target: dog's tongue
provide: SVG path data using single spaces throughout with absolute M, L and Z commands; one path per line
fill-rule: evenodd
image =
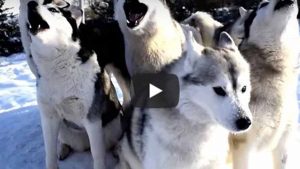
M 129 20 L 131 22 L 135 22 L 140 19 L 142 14 L 138 13 L 129 13 L 128 21 Z

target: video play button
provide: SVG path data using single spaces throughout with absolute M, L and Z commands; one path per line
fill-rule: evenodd
M 150 99 L 155 96 L 162 92 L 162 90 L 151 84 L 149 84 L 149 92 L 150 96 L 149 97 Z
M 178 104 L 179 98 L 179 82 L 177 78 L 177 76 L 170 74 L 159 73 L 157 74 L 138 74 L 132 77 L 132 85 L 133 89 L 132 94 L 133 98 L 133 102 L 136 107 L 147 108 L 170 108 L 174 107 Z

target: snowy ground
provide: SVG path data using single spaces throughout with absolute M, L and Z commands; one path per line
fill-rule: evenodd
M 7 58 L 0 58 L 0 169 L 43 169 L 45 165 L 44 162 L 44 147 L 43 143 L 38 109 L 36 103 L 35 80 L 28 67 L 24 55 L 20 54 Z M 92 169 L 92 163 L 91 156 L 89 152 L 83 153 L 75 153 L 66 160 L 60 163 L 60 169 Z M 294 154 L 298 154 L 299 150 L 295 145 Z M 290 168 L 297 169 L 299 165 L 294 164 Z M 298 134 L 298 143 L 300 143 L 300 134 Z M 265 160 L 260 163 L 257 164 L 264 164 Z
M 36 98 L 35 79 L 28 67 L 25 59 L 25 55 L 21 54 L 22 55 L 17 55 L 7 58 L 0 58 L 0 169 L 40 169 L 45 168 L 44 156 L 44 152 L 41 127 L 40 122 L 39 112 L 37 107 Z M 60 168 L 65 169 L 92 169 L 92 163 L 91 156 L 89 152 L 83 153 L 75 153 L 66 160 L 60 163 Z

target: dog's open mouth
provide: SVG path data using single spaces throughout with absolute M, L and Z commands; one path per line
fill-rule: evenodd
M 34 1 L 30 1 L 28 4 L 28 28 L 31 33 L 35 35 L 40 32 L 50 28 L 50 26 L 48 24 L 42 17 L 39 13 L 38 10 L 38 3 Z
M 283 8 L 289 7 L 294 4 L 295 4 L 295 1 L 297 0 L 279 0 L 276 5 L 275 8 L 275 10 L 279 10 Z
M 137 1 L 139 0 L 133 0 L 129 1 L 129 0 L 128 1 L 124 3 L 124 9 L 127 21 L 127 25 L 129 28 L 133 28 L 139 25 L 144 18 L 147 13 L 148 9 L 148 7 L 144 4 Z

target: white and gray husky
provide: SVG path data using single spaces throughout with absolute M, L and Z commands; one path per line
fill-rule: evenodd
M 125 39 L 125 56 L 128 70 L 131 75 L 138 73 L 149 72 L 151 73 L 160 71 L 164 66 L 179 58 L 183 54 L 188 29 L 192 30 L 196 39 L 200 44 L 201 40 L 200 34 L 192 27 L 181 25 L 173 19 L 167 6 L 163 0 L 115 0 L 115 18 L 119 23 Z
M 115 144 L 118 140 L 121 134 L 119 115 L 120 107 L 116 94 L 109 77 L 104 70 L 100 68 L 96 54 L 92 51 L 81 47 L 78 28 L 81 22 L 82 11 L 74 7 L 70 7 L 67 2 L 60 1 L 59 4 L 50 2 L 44 5 L 40 5 L 35 1 L 30 1 L 27 5 L 27 18 L 26 22 L 29 38 L 27 42 L 32 59 L 36 65 L 37 77 L 37 98 L 40 111 L 46 155 L 46 169 L 58 169 L 57 156 L 58 137 L 61 142 L 74 148 L 83 149 L 82 145 L 78 147 L 79 138 L 84 146 L 85 143 L 89 147 L 90 142 L 91 151 L 94 161 L 94 169 L 105 169 L 105 150 Z M 71 131 L 80 133 L 81 132 L 86 133 L 87 137 L 81 137 L 76 138 L 74 134 L 70 134 Z
M 205 48 L 199 45 L 193 38 L 191 34 L 187 44 L 187 48 L 182 57 L 164 68 L 163 72 L 177 75 L 180 83 L 180 95 L 179 104 L 173 108 L 162 108 L 158 109 L 129 107 L 131 114 L 125 135 L 122 141 L 120 151 L 120 168 L 124 169 L 219 169 L 225 166 L 229 146 L 228 137 L 230 132 L 236 133 L 246 131 L 251 125 L 252 117 L 249 109 L 250 93 L 251 89 L 250 80 L 250 69 L 248 64 L 242 57 L 230 36 L 226 33 L 222 33 L 220 39 L 219 44 L 217 49 Z
M 296 68 L 298 63 L 299 47 L 299 27 L 297 19 L 298 8 L 296 0 L 272 0 L 271 2 L 263 1 L 256 10 L 247 10 L 240 8 L 241 17 L 231 26 L 219 29 L 228 31 L 239 46 L 240 51 L 251 65 L 251 82 L 253 89 L 251 95 L 250 109 L 254 117 L 253 126 L 251 130 L 245 134 L 233 137 L 234 169 L 248 169 L 250 156 L 253 152 L 270 152 L 273 156 L 273 166 L 277 169 L 287 168 L 286 164 L 288 160 L 288 152 L 296 129 L 298 116 L 297 95 L 297 72 Z M 203 29 L 200 31 L 207 32 L 212 37 L 211 31 Z M 189 19 L 197 19 L 196 16 Z

